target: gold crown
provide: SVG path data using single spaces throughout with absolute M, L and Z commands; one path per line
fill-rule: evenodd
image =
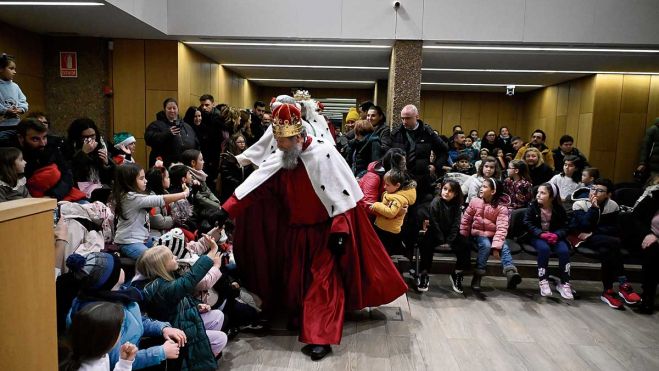
M 311 96 L 307 90 L 297 90 L 294 95 L 294 99 L 297 101 L 300 101 L 307 100 L 311 99 Z
M 283 137 L 283 138 L 288 137 L 292 137 L 297 135 L 301 133 L 303 128 L 302 124 L 299 120 L 296 122 L 292 123 L 288 120 L 276 120 L 273 124 L 273 132 L 274 136 L 278 138 Z
M 302 131 L 303 127 L 301 122 L 300 111 L 295 105 L 289 104 L 283 104 L 283 105 L 276 107 L 273 112 L 273 133 L 275 137 L 291 137 L 300 134 Z

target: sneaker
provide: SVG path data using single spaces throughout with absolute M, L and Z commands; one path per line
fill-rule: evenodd
M 569 282 L 565 282 L 567 283 L 559 283 L 556 285 L 556 289 L 564 299 L 573 300 L 574 298 L 571 286 Z
M 517 269 L 509 269 L 505 272 L 507 279 L 507 288 L 510 289 L 514 289 L 518 286 L 517 285 L 521 283 L 522 279 L 521 275 L 515 270 Z
M 641 299 L 639 295 L 635 293 L 632 287 L 629 283 L 624 283 L 619 286 L 619 295 L 628 305 L 632 305 L 640 303 Z
M 601 296 L 601 300 L 606 303 L 612 308 L 616 309 L 620 309 L 624 306 L 622 302 L 615 297 L 615 292 L 611 289 L 607 289 L 609 290 L 604 291 Z
M 454 272 L 450 274 L 450 280 L 452 285 L 452 289 L 457 293 L 462 294 L 463 292 L 463 287 L 462 282 L 464 277 L 462 273 Z
M 429 278 L 428 274 L 426 274 L 422 273 L 417 279 L 417 291 L 421 292 L 425 292 L 428 291 L 429 283 Z
M 550 296 L 552 295 L 552 292 L 549 283 L 547 279 L 542 279 L 544 280 L 540 280 L 539 283 L 540 292 L 543 297 Z

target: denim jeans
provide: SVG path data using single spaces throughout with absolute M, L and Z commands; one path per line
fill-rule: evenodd
M 477 259 L 477 269 L 485 270 L 488 260 L 490 255 L 492 239 L 487 237 L 481 236 L 473 236 L 472 239 L 476 243 L 478 248 Z M 501 262 L 504 272 L 509 269 L 515 269 L 511 253 L 509 247 L 505 241 L 500 252 Z
M 536 249 L 538 254 L 537 258 L 538 266 L 538 274 L 540 281 L 548 278 L 548 267 L 551 250 L 554 250 L 558 257 L 561 282 L 564 283 L 570 281 L 570 251 L 566 241 L 562 239 L 558 241 L 555 245 L 551 246 L 544 240 L 537 238 L 532 238 L 530 242 Z
M 136 260 L 149 248 L 153 245 L 153 240 L 154 239 L 150 238 L 144 243 L 119 244 L 118 245 L 122 255 L 126 256 L 132 259 Z

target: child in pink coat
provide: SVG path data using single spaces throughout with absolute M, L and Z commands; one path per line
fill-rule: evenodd
M 485 178 L 479 192 L 479 196 L 471 200 L 462 217 L 460 228 L 460 234 L 465 237 L 470 237 L 478 245 L 477 267 L 472 280 L 471 287 L 475 290 L 480 290 L 481 279 L 485 274 L 488 259 L 493 248 L 495 258 L 500 258 L 503 270 L 507 277 L 508 288 L 515 288 L 521 281 L 521 277 L 518 273 L 513 261 L 506 239 L 509 223 L 509 213 L 508 209 L 509 197 L 505 195 L 502 183 L 494 178 Z

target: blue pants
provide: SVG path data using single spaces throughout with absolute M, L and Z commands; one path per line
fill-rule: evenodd
M 561 282 L 565 283 L 570 281 L 570 274 L 569 247 L 566 241 L 561 239 L 553 247 L 544 240 L 537 238 L 532 238 L 530 244 L 534 246 L 538 254 L 537 258 L 538 272 L 538 276 L 540 280 L 547 279 L 548 275 L 547 271 L 551 249 L 553 248 L 558 257 Z
M 144 243 L 119 244 L 118 245 L 119 249 L 123 255 L 135 260 L 136 260 L 149 248 L 153 245 L 153 239 L 150 238 Z
M 476 243 L 478 248 L 477 263 L 477 269 L 481 270 L 485 270 L 490 255 L 492 239 L 487 237 L 479 236 L 473 236 L 472 239 Z M 501 257 L 501 262 L 504 272 L 510 269 L 516 270 L 513 261 L 509 246 L 504 242 L 500 253 Z

